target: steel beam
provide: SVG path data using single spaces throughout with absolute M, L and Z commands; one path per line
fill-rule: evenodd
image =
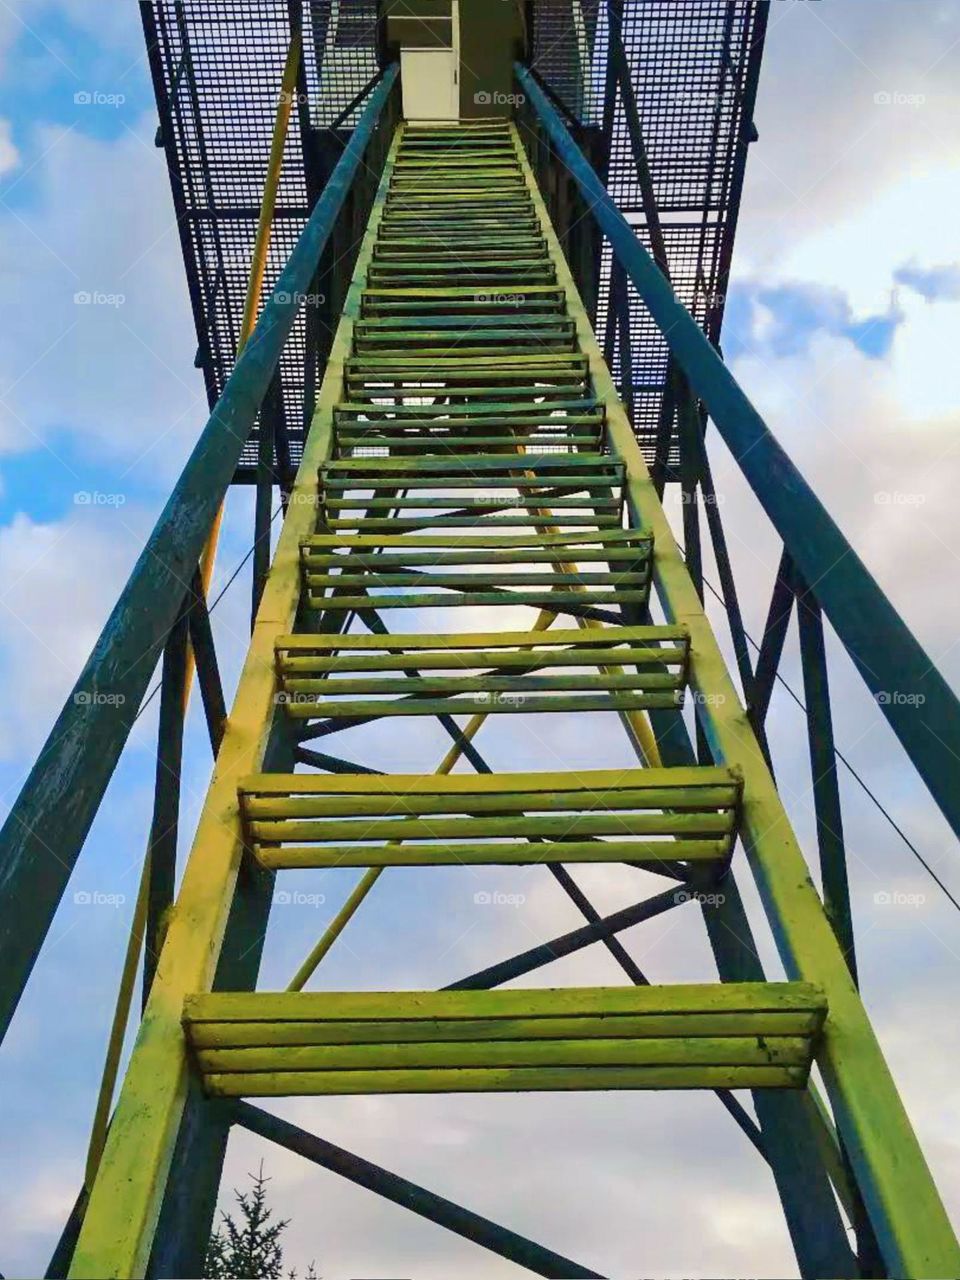
M 856 1271 L 834 1194 L 835 1185 L 845 1204 L 856 1201 L 856 1191 L 847 1191 L 841 1153 L 828 1132 L 809 1092 L 799 1096 L 785 1091 L 757 1090 L 751 1094 L 760 1124 L 759 1141 L 751 1133 L 752 1123 L 735 1097 L 718 1092 L 718 1096 L 770 1166 L 781 1200 L 790 1236 L 804 1280 L 819 1280 L 824 1276 L 854 1276 Z M 766 981 L 766 976 L 733 872 L 715 883 L 689 886 L 700 906 L 719 976 L 724 981 Z M 678 712 L 653 712 L 650 716 L 663 764 L 680 767 L 692 765 L 697 759 L 682 716 Z
M 221 679 L 206 600 L 198 570 L 195 574 L 192 588 L 193 600 L 188 616 L 191 649 L 194 656 L 197 677 L 212 753 L 215 759 L 223 736 L 227 712 Z
M 598 914 L 595 921 L 449 984 L 444 990 L 487 990 L 533 971 L 560 958 L 574 953 L 598 941 L 611 939 L 619 932 L 665 912 L 687 900 L 681 888 L 672 888 L 656 896 L 602 918 Z M 637 970 L 637 976 L 632 980 L 638 985 L 648 985 L 648 980 Z
M 819 857 L 825 909 L 847 960 L 853 980 L 857 982 L 857 968 L 833 728 L 822 616 L 816 597 L 800 582 L 797 592 L 797 610 L 807 718 L 809 748 L 818 840 Z
M 562 161 L 576 180 L 592 211 L 695 391 L 704 404 L 746 478 L 848 652 L 905 750 L 956 834 L 960 835 L 960 789 L 956 785 L 954 762 L 960 755 L 960 701 L 936 668 L 734 378 L 711 343 L 681 303 L 600 182 L 528 70 L 518 63 L 516 74 Z
M 166 925 L 166 918 L 174 899 L 181 782 L 181 774 L 187 670 L 189 600 L 171 631 L 164 648 L 155 777 L 153 813 L 146 857 L 149 868 L 143 974 L 143 1005 L 148 997 Z
M 277 282 L 275 292 L 262 311 L 252 337 L 238 361 L 96 645 L 0 832 L 0 1031 L 5 1032 L 129 733 L 133 720 L 213 522 L 322 252 L 398 76 L 394 65 L 373 92 L 363 116 Z
M 246 1102 L 239 1102 L 233 1106 L 233 1120 L 244 1128 L 316 1163 L 441 1226 L 538 1275 L 563 1280 L 600 1280 L 599 1274 L 391 1172 Z
M 277 418 L 282 409 L 282 393 L 279 382 L 279 376 L 275 375 L 261 409 L 258 437 L 252 578 L 251 631 L 254 625 L 270 563 L 273 490 L 275 479 L 275 443 Z
M 929 1276 L 960 1271 L 960 1247 L 823 907 L 761 751 L 749 728 L 721 653 L 675 543 L 646 466 L 567 272 L 566 284 L 572 312 L 580 308 L 580 340 L 589 354 L 597 393 L 607 400 L 610 451 L 625 462 L 631 523 L 655 533 L 655 586 L 668 621 L 682 619 L 691 629 L 691 688 L 712 698 L 697 707 L 715 761 L 736 761 L 745 776 L 741 836 L 788 976 L 823 985 L 831 1007 L 817 1057 L 845 1147 L 888 1270 L 895 1275 Z M 697 394 L 704 401 L 800 570 L 873 690 L 905 689 L 926 695 L 931 717 L 919 730 L 901 705 L 888 717 L 944 811 L 960 825 L 960 791 L 954 786 L 951 753 L 960 755 L 960 705 L 789 459 L 623 218 L 532 78 L 516 63 L 516 75 L 530 105 L 577 182 Z M 544 209 L 540 222 L 548 239 L 552 234 Z
M 777 570 L 767 617 L 751 683 L 745 694 L 750 721 L 772 772 L 772 763 L 766 738 L 765 723 L 795 601 L 793 564 L 788 552 L 784 548 Z
M 295 627 L 300 616 L 300 544 L 316 522 L 316 474 L 332 446 L 333 406 L 340 396 L 341 364 L 360 302 L 359 285 L 350 294 L 325 379 L 292 503 L 283 529 L 216 766 L 181 884 L 181 901 L 195 904 L 190 910 L 173 912 L 156 978 L 111 1125 L 70 1272 L 78 1276 L 162 1274 L 195 1276 L 200 1237 L 212 1216 L 225 1135 L 218 1112 L 208 1110 L 186 1054 L 181 1022 L 184 995 L 198 990 L 252 988 L 272 894 L 272 880 L 247 853 L 237 818 L 237 777 L 260 768 L 290 770 L 293 750 L 288 721 L 275 699 L 275 640 Z M 388 72 L 368 103 L 367 130 L 361 123 L 341 162 L 341 175 L 354 172 L 397 76 Z M 373 203 L 366 253 L 371 253 L 383 197 Z M 279 281 L 278 293 L 297 293 L 290 263 Z M 335 173 L 311 218 L 320 218 L 338 181 Z M 300 264 L 309 280 L 322 244 L 311 241 L 311 259 Z M 256 330 L 238 365 L 259 351 Z M 270 320 L 277 294 L 262 313 L 258 328 Z
M 587 921 L 595 928 L 602 926 L 602 919 L 600 914 L 565 866 L 561 864 L 550 864 L 550 870 L 554 878 Z M 636 962 L 616 936 L 602 932 L 600 936 L 607 950 L 629 979 L 636 985 L 647 985 L 648 980 Z M 678 888 L 666 891 L 673 894 L 675 902 Z

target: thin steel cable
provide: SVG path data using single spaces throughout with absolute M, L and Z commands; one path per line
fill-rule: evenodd
M 960 912 L 960 902 L 942 881 L 930 864 L 913 843 L 840 749 L 834 746 L 834 754 L 906 845 L 954 907 Z M 786 690 L 795 703 L 807 715 L 807 706 L 781 674 L 777 672 L 775 678 Z M 702 581 L 720 604 L 726 609 L 726 602 L 720 593 L 705 576 Z M 760 646 L 744 628 L 745 637 L 756 652 L 760 653 Z
M 240 561 L 223 587 L 212 602 L 207 607 L 208 616 L 211 615 L 237 577 L 254 553 L 256 546 L 256 541 Z M 134 719 L 134 723 L 137 721 L 160 690 L 162 686 L 161 679 L 146 696 Z M 270 522 L 271 526 L 283 509 L 282 503 L 273 514 Z

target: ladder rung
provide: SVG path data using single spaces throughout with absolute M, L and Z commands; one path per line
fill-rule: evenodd
M 539 448 L 552 445 L 560 449 L 596 449 L 600 442 L 600 430 L 589 431 L 572 429 L 568 432 L 551 432 L 533 427 L 528 434 L 482 435 L 459 435 L 431 426 L 405 425 L 392 430 L 374 426 L 370 430 L 359 432 L 337 431 L 337 445 L 344 455 L 350 450 L 388 449 L 392 455 L 399 450 L 420 451 L 421 456 L 430 456 L 433 449 L 445 454 L 481 447 L 487 450 L 501 445 L 504 451 L 519 452 L 531 444 Z M 360 452 L 347 456 L 360 457 Z
M 420 531 L 424 529 L 467 529 L 510 528 L 542 526 L 542 516 L 455 515 L 417 518 L 412 517 L 378 518 L 360 517 L 352 518 L 344 514 L 339 518 L 327 519 L 328 526 L 335 531 L 352 530 L 364 530 L 371 533 L 379 531 Z M 586 528 L 614 529 L 620 526 L 620 517 L 616 512 L 609 514 L 581 515 L 566 514 L 553 518 L 553 524 L 568 528 Z
M 686 679 L 689 642 L 686 633 L 675 628 L 611 628 L 556 632 L 486 633 L 479 635 L 360 637 L 365 643 L 350 646 L 351 637 L 338 637 L 346 651 L 331 652 L 338 642 L 319 635 L 283 637 L 277 644 L 277 663 L 285 709 L 294 719 L 359 718 L 399 715 L 477 713 L 534 713 L 585 710 L 616 711 L 680 707 Z M 377 701 L 362 701 L 377 694 Z
M 326 574 L 334 570 L 345 571 L 366 570 L 389 576 L 413 568 L 448 569 L 452 567 L 573 563 L 577 564 L 616 564 L 637 565 L 645 562 L 649 548 L 628 546 L 585 550 L 564 553 L 562 548 L 517 548 L 494 550 L 417 551 L 413 548 L 408 554 L 398 550 L 397 554 L 327 553 L 306 547 L 303 556 L 303 568 L 312 581 L 315 574 Z M 572 576 L 586 583 L 596 578 L 597 574 L 583 575 L 572 571 L 556 574 L 553 581 L 564 582 Z
M 554 516 L 558 510 L 561 514 L 560 524 L 564 523 L 566 510 L 589 511 L 593 514 L 621 512 L 622 502 L 620 496 L 608 498 L 569 496 L 579 491 L 568 486 L 553 488 L 530 484 L 523 485 L 525 492 L 514 499 L 510 494 L 472 498 L 459 495 L 444 497 L 326 498 L 325 505 L 332 510 L 360 509 L 385 510 L 394 508 L 445 511 L 454 509 L 458 512 L 503 512 L 511 509 L 528 510 L 532 508 L 541 511 L 545 499 L 549 499 L 551 511 L 549 517 L 542 514 L 531 516 L 527 522 L 542 527 L 546 521 L 558 523 Z
M 290 691 L 280 695 L 285 699 L 287 712 L 293 719 L 364 722 L 387 716 L 424 716 L 494 714 L 551 714 L 585 712 L 599 713 L 658 710 L 681 710 L 683 705 L 682 691 L 677 686 L 673 691 L 647 687 L 631 692 L 550 694 L 542 695 L 526 692 L 523 682 L 505 692 L 457 696 L 457 690 L 442 690 L 442 697 L 431 697 L 407 691 L 412 681 L 397 681 L 391 692 L 401 696 L 373 699 L 351 698 L 340 701 L 299 693 L 292 687 L 300 681 L 286 681 Z M 339 693 L 335 686 L 328 686 L 328 693 Z M 442 680 L 440 684 L 455 683 Z
M 473 405 L 406 405 L 402 406 L 357 404 L 349 401 L 342 401 L 335 405 L 335 413 L 341 417 L 348 415 L 363 415 L 366 419 L 381 416 L 393 419 L 411 418 L 417 421 L 465 419 L 492 417 L 532 416 L 530 402 L 506 400 L 500 403 Z M 540 406 L 540 418 L 549 424 L 558 411 L 581 415 L 587 413 L 599 420 L 603 418 L 605 407 L 594 399 L 586 397 L 571 397 L 552 401 L 547 405 Z M 558 414 L 559 421 L 563 419 L 564 414 Z M 505 388 L 502 394 L 508 394 Z
M 458 479 L 465 473 L 479 485 L 487 483 L 488 476 L 515 473 L 522 483 L 528 472 L 534 472 L 538 478 L 553 471 L 565 472 L 586 472 L 592 469 L 604 475 L 623 476 L 623 463 L 613 456 L 600 453 L 567 453 L 479 454 L 466 458 L 426 458 L 421 461 L 385 458 L 336 459 L 326 465 L 321 472 L 327 484 L 342 477 L 357 478 L 408 471 L 428 473 L 438 478 L 449 476 Z

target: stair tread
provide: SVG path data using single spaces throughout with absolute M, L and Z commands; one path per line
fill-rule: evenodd
M 186 998 L 183 1023 L 206 1088 L 212 1094 L 262 1095 L 639 1088 L 804 1087 L 827 1010 L 824 992 L 811 984 L 796 982 L 477 991 L 317 992 L 210 993 Z

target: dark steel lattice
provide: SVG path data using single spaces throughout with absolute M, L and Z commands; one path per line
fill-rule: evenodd
M 197 359 L 212 405 L 222 389 L 234 362 L 278 91 L 293 16 L 303 15 L 305 78 L 288 136 L 265 287 L 268 291 L 294 244 L 338 146 L 354 116 L 343 113 L 377 70 L 377 0 L 142 0 L 141 6 L 161 120 L 159 139 L 166 150 L 199 343 Z M 755 0 L 624 0 L 622 32 L 678 294 L 715 342 L 719 336 L 765 26 L 765 5 Z M 534 64 L 572 114 L 588 125 L 603 121 L 608 37 L 605 0 L 534 0 L 533 15 Z M 629 302 L 632 340 L 635 426 L 649 456 L 660 404 L 666 365 L 666 347 L 631 288 Z M 623 107 L 618 96 L 613 117 L 609 179 L 610 190 L 643 239 L 645 218 Z M 305 411 L 305 320 L 303 314 L 281 362 L 282 406 L 295 466 L 301 454 Z M 237 479 L 253 479 L 258 445 L 254 434 L 244 452 Z M 603 271 L 597 329 L 603 334 L 609 281 Z M 615 375 L 622 376 L 619 344 L 613 360 Z
M 714 342 L 719 342 L 729 272 L 766 23 L 766 5 L 755 0 L 627 0 L 623 5 L 623 38 L 674 283 L 679 296 Z M 583 124 L 602 125 L 609 37 L 605 0 L 539 0 L 534 7 L 534 67 L 559 98 Z M 667 347 L 632 287 L 628 292 L 633 366 L 635 428 L 651 459 L 662 394 L 643 389 L 664 384 L 667 363 Z M 608 179 L 609 190 L 648 248 L 643 202 L 622 102 L 618 94 L 614 112 Z M 608 252 L 605 257 L 598 311 L 598 331 L 604 331 L 609 285 Z M 614 360 L 615 376 L 623 377 L 618 343 Z
M 166 149 L 199 342 L 197 364 L 203 370 L 210 404 L 218 397 L 234 363 L 280 84 L 291 32 L 291 14 L 302 12 L 305 76 L 288 134 L 264 288 L 266 297 L 296 241 L 323 178 L 321 154 L 337 142 L 330 128 L 377 70 L 376 41 L 377 0 L 311 0 L 303 4 L 271 0 L 147 0 L 141 6 L 161 120 L 158 140 Z M 292 463 L 298 464 L 302 449 L 304 409 L 305 317 L 302 313 L 281 360 L 283 414 L 290 438 Z M 244 450 L 237 479 L 251 480 L 257 460 L 256 434 Z M 340 122 L 349 127 L 353 114 Z

